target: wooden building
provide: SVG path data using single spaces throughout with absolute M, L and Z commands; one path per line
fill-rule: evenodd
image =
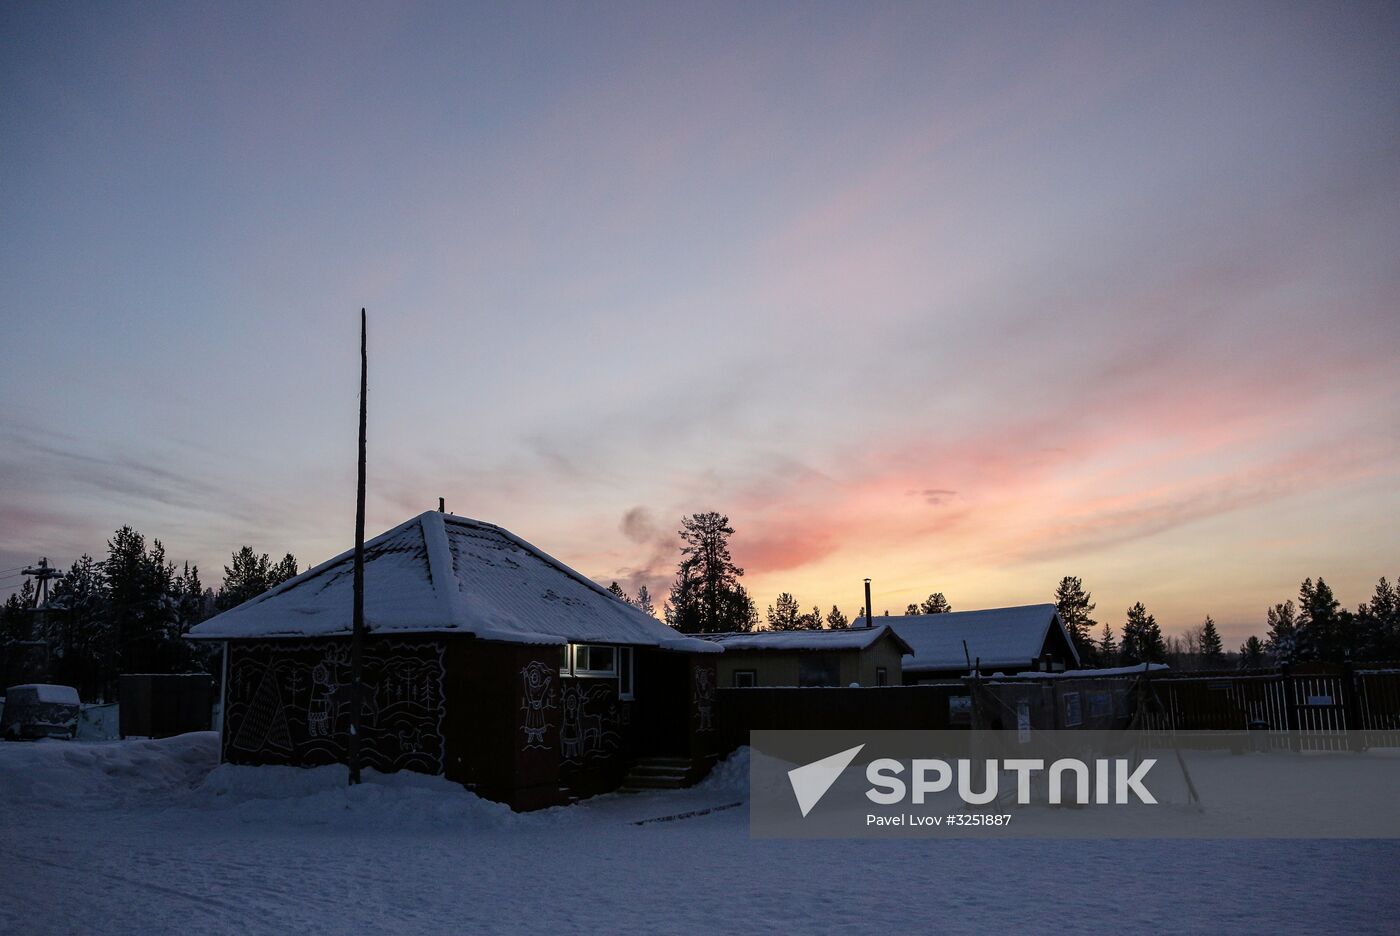
M 428 511 L 366 542 L 361 758 L 363 766 L 385 772 L 407 769 L 446 776 L 487 797 L 528 810 L 616 788 L 639 758 L 686 759 L 700 774 L 716 755 L 713 709 L 718 644 L 683 636 L 501 527 L 447 514 Z M 344 553 L 191 630 L 190 638 L 223 643 L 222 760 L 239 764 L 323 765 L 345 761 L 348 736 L 353 551 Z
M 719 686 L 725 688 L 785 686 L 812 687 L 872 687 L 902 684 L 902 657 L 913 654 L 914 650 L 892 630 L 882 624 L 872 628 L 825 630 L 771 631 L 709 635 L 702 635 L 725 649 L 718 661 Z
M 891 628 L 913 648 L 913 658 L 903 663 L 903 680 L 908 685 L 962 677 L 979 665 L 982 675 L 997 673 L 1009 675 L 1030 670 L 1058 672 L 1079 667 L 1079 658 L 1053 603 L 984 610 L 926 615 L 884 616 L 875 620 Z M 866 621 L 858 618 L 857 627 Z

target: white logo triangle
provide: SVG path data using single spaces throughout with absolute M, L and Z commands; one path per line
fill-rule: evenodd
M 813 809 L 865 745 L 857 746 L 789 771 L 788 775 L 803 818 Z

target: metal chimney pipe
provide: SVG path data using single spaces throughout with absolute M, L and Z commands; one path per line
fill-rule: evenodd
M 441 497 L 439 499 L 439 505 L 438 509 L 440 513 L 445 513 L 445 498 Z
M 864 578 L 865 594 L 866 627 L 869 628 L 873 626 L 872 617 L 873 613 L 872 609 L 871 594 L 871 578 Z

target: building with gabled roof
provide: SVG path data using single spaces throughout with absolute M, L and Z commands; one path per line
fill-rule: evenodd
M 900 685 L 902 678 L 902 658 L 913 654 L 913 649 L 890 628 L 882 623 L 871 628 L 770 631 L 701 635 L 705 639 L 721 645 L 725 652 L 718 660 L 719 686 L 726 688 L 742 688 L 775 686 L 832 687 Z
M 443 774 L 489 797 L 526 809 L 615 788 L 639 757 L 687 757 L 700 766 L 713 755 L 713 701 L 719 645 L 679 634 L 514 534 L 491 524 L 430 510 L 366 542 L 364 608 L 366 628 L 360 746 L 364 765 L 384 772 L 404 769 Z M 190 638 L 223 643 L 222 755 L 228 763 L 314 765 L 345 761 L 348 738 L 353 549 L 191 629 Z
M 913 648 L 913 656 L 902 663 L 905 684 L 960 677 L 979 667 L 982 674 L 1003 673 L 1008 675 L 1029 670 L 1060 671 L 1079 667 L 1079 657 L 1053 603 L 994 609 L 921 615 L 883 616 L 875 620 L 890 627 Z M 856 620 L 857 627 L 866 622 L 864 618 Z

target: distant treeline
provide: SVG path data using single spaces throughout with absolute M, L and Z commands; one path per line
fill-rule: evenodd
M 1322 578 L 1302 582 L 1296 604 L 1292 599 L 1267 609 L 1265 637 L 1251 636 L 1235 653 L 1226 650 L 1214 621 L 1208 614 L 1200 624 L 1179 635 L 1167 636 L 1142 601 L 1129 606 L 1119 627 L 1094 619 L 1095 603 L 1079 577 L 1065 576 L 1052 597 L 1085 667 L 1107 667 L 1161 662 L 1182 669 L 1260 668 L 1308 661 L 1335 662 L 1400 659 L 1400 587 L 1381 577 L 1370 600 L 1353 611 L 1345 610 Z M 740 581 L 745 572 L 730 559 L 729 540 L 734 532 L 727 517 L 716 512 L 696 513 L 682 520 L 680 563 L 663 610 L 666 622 L 687 633 L 744 632 L 756 630 L 845 629 L 864 615 L 863 600 L 852 617 L 835 605 L 825 614 L 816 606 L 805 612 L 791 592 L 781 592 L 761 623 L 757 608 Z M 906 615 L 948 613 L 954 608 L 942 592 L 933 592 L 922 603 L 906 605 Z M 639 597 L 642 608 L 652 614 L 651 599 L 643 585 Z M 610 588 L 620 599 L 631 601 L 616 581 Z
M 0 652 L 12 658 L 39 642 L 47 646 L 48 680 L 76 687 L 84 699 L 114 698 L 121 673 L 170 673 L 204 669 L 210 652 L 183 638 L 190 628 L 217 612 L 232 607 L 297 574 L 297 561 L 289 552 L 277 563 L 245 546 L 233 553 L 218 592 L 201 584 L 198 567 L 187 562 L 180 567 L 169 561 L 160 540 L 151 540 L 125 525 L 107 543 L 106 558 L 99 560 L 85 553 L 57 580 L 43 609 L 35 609 L 35 590 L 30 580 L 0 608 Z M 0 674 L 10 669 L 0 664 Z

